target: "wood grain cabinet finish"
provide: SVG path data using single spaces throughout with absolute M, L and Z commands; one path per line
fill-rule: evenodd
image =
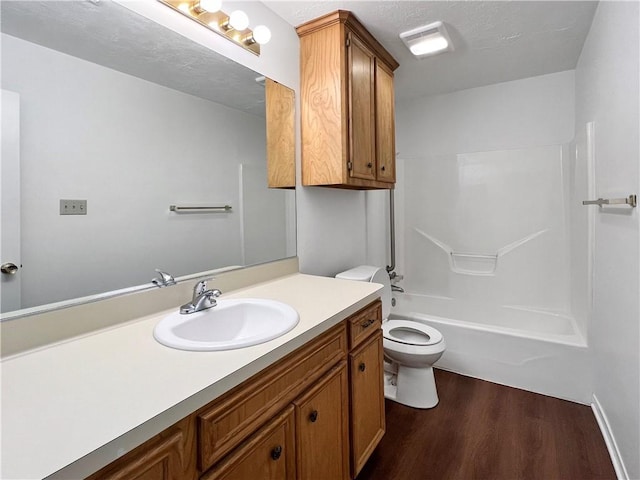
M 179 422 L 89 477 L 88 480 L 174 480 L 178 479 L 191 480 L 197 478 L 195 463 L 195 433 L 193 418 L 187 417 Z
M 267 165 L 268 188 L 295 188 L 296 182 L 295 159 L 295 91 L 273 80 L 266 78 L 265 83 L 266 123 Z
M 351 413 L 350 411 L 351 433 L 351 458 L 352 478 L 356 477 L 382 438 L 385 432 L 385 413 L 384 396 L 382 331 L 378 329 L 363 345 L 349 355 Z
M 294 402 L 296 413 L 296 424 L 297 472 L 299 480 L 329 479 L 336 480 L 349 479 L 349 461 L 348 384 L 346 362 L 341 362 L 317 384 Z
M 350 317 L 193 413 L 91 476 L 89 480 L 202 480 L 309 479 L 343 479 L 354 478 L 368 458 L 384 433 L 384 402 L 382 380 L 381 302 L 376 300 Z
M 363 342 L 371 335 L 381 330 L 382 322 L 382 305 L 380 299 L 371 304 L 352 315 L 347 321 L 349 336 L 349 348 L 353 349 Z
M 252 479 L 271 480 L 296 480 L 296 460 L 294 430 L 294 406 L 289 406 L 279 415 L 256 433 L 246 442 L 208 472 L 202 476 L 202 480 L 248 480 Z
M 300 38 L 301 73 L 302 176 L 304 185 L 316 185 L 357 189 L 392 189 L 395 181 L 395 133 L 393 85 L 393 72 L 398 66 L 397 62 L 362 25 L 350 12 L 339 10 L 297 27 L 297 32 Z
M 242 440 L 275 415 L 321 377 L 328 370 L 339 361 L 346 358 L 347 350 L 346 332 L 343 325 L 338 325 L 292 353 L 272 366 L 248 380 L 202 409 L 197 413 L 199 440 L 199 469 L 205 471 L 233 449 Z

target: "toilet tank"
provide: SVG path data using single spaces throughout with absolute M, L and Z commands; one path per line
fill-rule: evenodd
M 362 265 L 340 273 L 334 277 L 337 278 L 347 280 L 370 282 L 382 284 L 384 287 L 381 292 L 382 310 L 383 321 L 387 319 L 391 310 L 391 285 L 389 276 L 385 268 Z

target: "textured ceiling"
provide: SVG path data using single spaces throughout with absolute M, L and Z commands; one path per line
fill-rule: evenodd
M 258 74 L 176 33 L 109 0 L 103 0 L 96 3 L 88 1 L 0 1 L 1 32 L 56 50 L 177 90 L 256 115 L 264 116 L 264 88 L 255 81 Z
M 417 97 L 448 92 L 571 69 L 575 68 L 598 2 L 566 1 L 295 1 L 264 0 L 266 5 L 294 27 L 336 9 L 350 10 L 401 64 L 396 73 L 396 96 L 398 100 L 409 100 Z M 456 51 L 417 60 L 412 56 L 399 38 L 399 33 L 439 20 L 445 22 Z

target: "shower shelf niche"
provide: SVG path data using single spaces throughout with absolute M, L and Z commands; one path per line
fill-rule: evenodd
M 463 274 L 472 275 L 493 275 L 496 271 L 498 259 L 498 254 L 492 255 L 481 254 L 461 253 L 450 252 L 450 264 L 452 271 Z
M 421 236 L 427 239 L 446 253 L 448 258 L 450 269 L 455 273 L 466 275 L 481 276 L 495 276 L 498 265 L 498 259 L 503 256 L 548 231 L 548 229 L 540 230 L 499 248 L 495 254 L 477 253 L 466 253 L 456 252 L 447 244 L 419 229 L 415 227 L 412 229 Z

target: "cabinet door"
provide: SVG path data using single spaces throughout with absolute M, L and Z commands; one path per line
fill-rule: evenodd
M 391 183 L 395 183 L 396 179 L 395 172 L 395 125 L 393 73 L 389 70 L 380 62 L 376 62 L 376 78 L 375 83 L 376 105 L 376 148 L 377 180 Z
M 296 414 L 297 478 L 301 480 L 314 479 L 326 479 L 337 480 L 349 478 L 349 464 L 348 415 L 348 390 L 346 361 L 341 363 L 324 376 L 319 383 L 294 402 Z
M 295 162 L 295 95 L 294 91 L 268 78 L 265 81 L 266 123 L 267 158 L 268 188 L 295 188 L 296 181 Z
M 349 153 L 350 165 L 350 176 L 355 178 L 375 180 L 376 176 L 375 157 L 375 87 L 374 81 L 375 75 L 375 58 L 372 52 L 354 35 L 348 32 L 348 61 L 349 107 L 349 127 L 350 149 Z
M 86 480 L 161 480 L 192 479 L 196 477 L 195 460 L 193 453 L 193 430 L 194 422 L 188 418 L 183 420 L 109 465 L 91 476 Z
M 294 408 L 290 405 L 287 409 L 261 429 L 212 469 L 200 478 L 202 480 L 251 480 L 255 479 L 268 480 L 295 480 Z
M 351 392 L 351 456 L 352 478 L 358 474 L 373 451 L 378 444 L 385 432 L 384 388 L 383 377 L 383 355 L 382 332 L 380 331 L 357 350 L 350 354 Z

